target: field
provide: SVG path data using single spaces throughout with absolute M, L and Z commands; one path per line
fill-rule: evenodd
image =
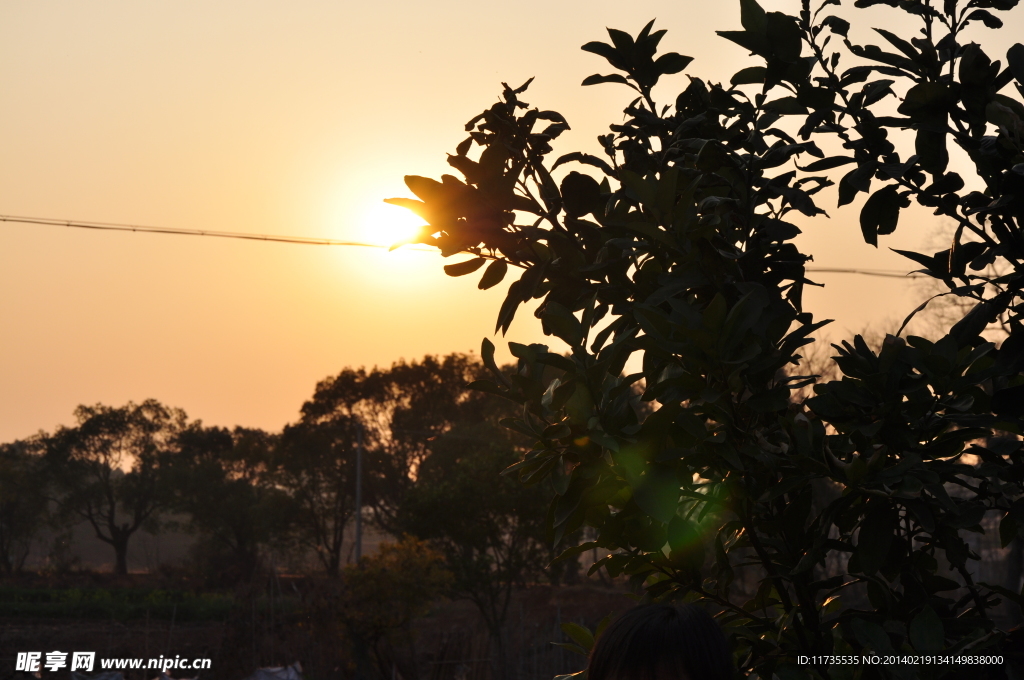
M 258 588 L 233 592 L 207 593 L 171 588 L 157 578 L 135 574 L 124 580 L 95 574 L 68 576 L 48 585 L 33 578 L 0 582 L 0 680 L 15 678 L 14 659 L 17 651 L 96 651 L 97 659 L 126 657 L 211 658 L 212 670 L 200 673 L 200 677 L 242 680 L 257 668 L 301 662 L 307 679 L 332 680 L 353 677 L 354 652 L 333 618 L 316 602 L 323 597 L 325 584 L 304 578 L 278 577 Z M 620 590 L 586 584 L 560 587 L 537 585 L 516 592 L 510 604 L 504 638 L 507 680 L 540 679 L 581 669 L 582 658 L 550 644 L 565 639 L 558 626 L 566 621 L 594 625 L 607 614 L 621 612 L 632 605 L 632 600 Z M 372 660 L 381 676 L 438 680 L 482 680 L 495 677 L 496 653 L 475 608 L 466 601 L 441 601 L 403 633 L 381 641 Z M 157 671 L 127 671 L 125 680 L 152 680 Z M 43 672 L 43 677 L 60 677 L 68 671 Z

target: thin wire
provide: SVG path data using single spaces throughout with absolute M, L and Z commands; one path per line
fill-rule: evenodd
M 6 222 L 58 226 L 98 230 L 169 234 L 176 235 L 204 236 L 308 245 L 349 246 L 353 247 L 388 248 L 390 246 L 357 241 L 347 241 L 310 237 L 250 234 L 245 233 L 186 229 L 100 222 L 91 222 L 46 218 L 0 215 L 0 222 Z M 426 248 L 412 248 L 427 252 L 434 252 L 434 249 Z
M 0 222 L 32 224 L 99 230 L 170 234 L 177 235 L 204 236 L 296 244 L 379 248 L 386 249 L 390 246 L 357 241 L 347 241 L 309 237 L 250 234 L 244 233 L 172 228 L 101 222 L 93 222 L 48 218 L 0 215 Z M 807 271 L 815 273 L 848 274 L 892 278 L 923 278 L 922 274 L 902 273 L 897 270 L 841 268 L 829 268 L 807 267 Z M 422 252 L 437 252 L 432 248 L 426 247 L 406 246 L 405 248 Z
M 892 278 L 923 278 L 925 275 L 914 273 L 901 273 L 897 270 L 871 269 L 831 268 L 827 268 L 807 267 L 807 272 L 822 273 L 857 274 L 861 275 Z

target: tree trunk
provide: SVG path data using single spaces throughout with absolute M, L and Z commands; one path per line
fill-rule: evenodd
M 492 662 L 492 680 L 508 680 L 509 676 L 505 642 L 503 638 L 502 627 L 500 627 L 496 630 L 490 629 L 491 647 L 493 651 Z
M 115 564 L 115 574 L 121 576 L 125 576 L 128 574 L 127 563 L 127 539 L 114 541 L 112 544 L 115 550 L 116 559 Z
M 341 549 L 339 545 L 337 549 L 332 551 L 326 564 L 326 573 L 329 578 L 337 578 L 340 572 L 341 556 Z

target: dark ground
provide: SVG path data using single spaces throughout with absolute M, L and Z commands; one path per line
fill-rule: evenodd
M 300 661 L 310 680 L 347 680 L 354 675 L 353 651 L 335 623 L 311 613 L 318 591 L 304 579 L 280 579 L 275 597 L 255 599 L 245 591 L 234 592 L 234 606 L 219 619 L 183 620 L 172 611 L 171 620 L 165 614 L 125 619 L 11 617 L 0 600 L 0 680 L 13 680 L 15 653 L 23 651 L 94 651 L 99 658 L 144 657 L 212 658 L 212 670 L 200 673 L 202 679 L 242 680 L 259 667 L 285 665 Z M 589 584 L 557 587 L 537 585 L 515 593 L 510 609 L 504 637 L 507 663 L 503 673 L 492 663 L 497 656 L 475 607 L 467 601 L 439 601 L 428 615 L 414 622 L 411 634 L 402 634 L 383 644 L 376 664 L 381 677 L 408 680 L 516 680 L 548 680 L 556 674 L 581 670 L 584 659 L 552 645 L 551 641 L 568 641 L 558 626 L 567 621 L 594 627 L 606 614 L 618 614 L 634 604 L 623 591 Z M 65 590 L 99 588 L 116 593 L 119 588 L 150 588 L 155 580 L 143 575 L 117 579 L 107 574 L 67 576 L 48 586 Z M 126 680 L 153 680 L 157 672 L 125 672 Z M 68 678 L 68 671 L 42 671 L 43 680 Z M 17 584 L 25 588 L 46 588 L 46 584 L 30 578 Z M 171 671 L 171 676 L 193 675 Z

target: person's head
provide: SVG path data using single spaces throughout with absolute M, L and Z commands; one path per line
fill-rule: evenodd
M 588 680 L 731 680 L 733 676 L 732 661 L 724 635 L 714 619 L 704 610 L 694 605 L 655 604 L 635 607 L 610 624 L 597 641 L 591 653 L 588 668 Z

